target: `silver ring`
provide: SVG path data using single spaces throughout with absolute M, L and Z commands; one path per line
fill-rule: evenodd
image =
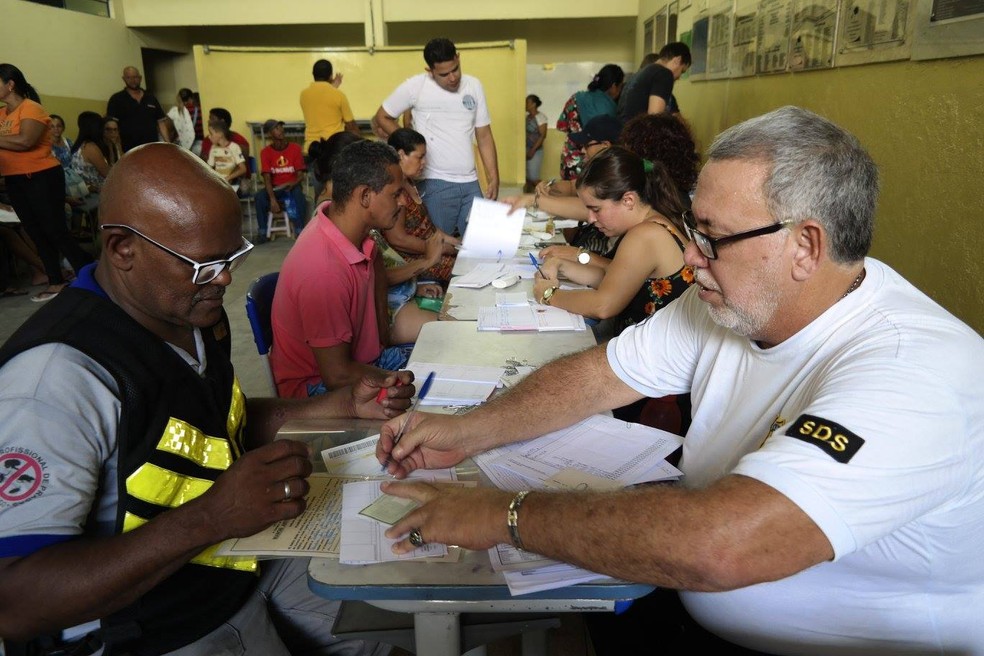
M 409 534 L 409 543 L 415 547 L 422 547 L 425 543 L 421 533 L 418 528 L 413 528 Z
M 283 482 L 284 488 L 284 501 L 291 499 L 291 494 L 290 483 L 288 479 Z

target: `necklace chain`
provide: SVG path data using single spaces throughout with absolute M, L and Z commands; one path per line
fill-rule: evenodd
M 864 266 L 860 272 L 846 291 L 841 298 L 846 298 L 847 296 L 858 288 L 865 277 L 866 271 Z

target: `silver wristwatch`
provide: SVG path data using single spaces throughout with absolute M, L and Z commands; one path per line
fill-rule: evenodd
M 590 251 L 583 247 L 578 249 L 577 261 L 582 264 L 588 264 L 590 261 Z

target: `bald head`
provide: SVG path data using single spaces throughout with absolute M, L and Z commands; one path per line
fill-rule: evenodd
M 134 91 L 139 90 L 142 81 L 142 77 L 139 70 L 132 66 L 126 66 L 123 70 L 122 78 L 127 88 Z
M 173 144 L 150 143 L 131 150 L 112 168 L 100 195 L 99 224 L 123 224 L 158 234 L 195 235 L 204 230 L 221 229 L 231 220 L 239 230 L 240 207 L 238 199 L 231 187 L 200 159 L 187 150 Z

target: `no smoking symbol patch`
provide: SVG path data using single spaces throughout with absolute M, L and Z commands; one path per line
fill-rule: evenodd
M 8 453 L 0 456 L 0 501 L 14 503 L 25 500 L 35 493 L 42 482 L 42 467 L 38 460 L 25 454 Z

